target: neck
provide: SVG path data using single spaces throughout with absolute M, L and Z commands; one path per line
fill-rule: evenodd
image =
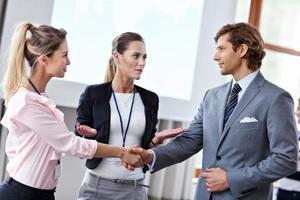
M 255 70 L 250 69 L 247 64 L 248 63 L 242 63 L 241 65 L 236 72 L 232 74 L 235 81 L 238 81 L 242 79 L 248 75 L 254 72 Z
M 43 76 L 36 73 L 34 74 L 32 74 L 29 78 L 38 91 L 38 92 L 43 93 L 44 93 L 48 82 L 49 82 L 50 78 L 44 77 Z M 31 91 L 35 91 L 33 87 L 28 81 L 25 85 L 25 87 Z
M 123 93 L 132 93 L 134 89 L 134 81 L 132 79 L 124 78 L 123 79 L 117 78 L 115 77 L 112 82 L 112 88 L 114 92 Z

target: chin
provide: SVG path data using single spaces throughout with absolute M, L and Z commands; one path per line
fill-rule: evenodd
M 223 75 L 228 75 L 230 73 L 226 71 L 224 71 L 219 72 Z

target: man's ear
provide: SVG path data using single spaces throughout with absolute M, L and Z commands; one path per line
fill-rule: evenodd
M 248 45 L 244 44 L 240 45 L 240 46 L 238 50 L 240 53 L 240 58 L 243 58 L 246 54 L 247 53 L 249 48 Z

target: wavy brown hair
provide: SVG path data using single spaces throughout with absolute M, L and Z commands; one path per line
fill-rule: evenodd
M 222 35 L 229 34 L 228 40 L 231 44 L 232 42 L 233 50 L 236 51 L 242 44 L 246 44 L 248 46 L 248 50 L 244 57 L 245 58 L 247 59 L 248 63 L 248 67 L 253 70 L 255 70 L 260 69 L 262 62 L 262 60 L 266 54 L 264 50 L 264 42 L 258 30 L 253 26 L 249 24 L 245 23 L 236 23 L 234 24 L 228 24 L 224 26 L 219 30 L 214 39 L 215 39 L 216 43 L 218 40 Z

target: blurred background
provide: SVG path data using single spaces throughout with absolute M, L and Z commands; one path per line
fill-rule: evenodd
M 38 24 L 48 24 L 67 30 L 71 64 L 64 78 L 52 80 L 47 89 L 47 93 L 57 104 L 59 109 L 65 113 L 65 120 L 70 130 L 74 130 L 75 112 L 79 97 L 87 85 L 102 82 L 107 62 L 111 52 L 111 42 L 114 37 L 125 31 L 138 32 L 144 37 L 147 51 L 147 64 L 141 79 L 135 83 L 158 93 L 160 98 L 159 121 L 158 130 L 176 127 L 187 127 L 196 112 L 203 96 L 208 89 L 230 81 L 231 77 L 220 76 L 218 65 L 212 60 L 215 49 L 214 37 L 216 33 L 224 24 L 238 22 L 248 22 L 258 27 L 264 39 L 267 53 L 262 66 L 261 70 L 265 78 L 290 92 L 294 99 L 296 108 L 300 93 L 300 0 L 294 0 L 159 0 L 9 0 L 0 0 L 0 75 L 2 79 L 6 67 L 10 38 L 15 27 L 18 23 L 26 21 Z M 198 178 L 201 173 L 201 152 L 182 163 L 170 167 L 151 175 L 147 172 L 145 182 L 151 186 L 148 191 L 150 199 L 162 199 L 166 200 L 193 199 L 194 191 Z M 56 194 L 58 200 L 76 199 L 77 194 L 85 171 L 84 160 L 66 156 L 63 160 L 63 174 L 60 180 Z M 5 168 L 7 160 L 5 153 L 5 141 L 7 134 L 7 130 L 0 126 L 0 182 L 7 176 Z M 2 99 L 3 95 L 1 90 L 0 94 L 1 102 L 0 115 L 5 112 Z

